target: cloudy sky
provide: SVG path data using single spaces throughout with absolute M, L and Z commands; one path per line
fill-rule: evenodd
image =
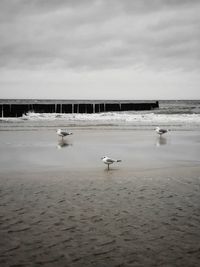
M 200 0 L 194 0 L 48 0 L 0 0 L 0 98 L 23 98 L 94 99 L 200 99 L 200 13 Z

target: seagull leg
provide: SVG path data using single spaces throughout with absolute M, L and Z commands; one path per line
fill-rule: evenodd
M 109 169 L 109 163 L 108 165 L 108 171 Z

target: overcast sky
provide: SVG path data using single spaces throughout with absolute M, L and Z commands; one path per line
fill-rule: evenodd
M 200 0 L 0 0 L 0 98 L 15 98 L 100 99 L 200 99 L 200 14 Z

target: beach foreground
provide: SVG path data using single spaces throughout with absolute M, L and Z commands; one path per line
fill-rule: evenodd
M 151 131 L 115 130 L 99 129 L 74 129 L 74 134 L 63 143 L 57 137 L 54 131 L 1 131 L 0 182 L 0 266 L 126 266 L 199 266 L 200 256 L 200 167 L 200 141 L 198 132 L 192 131 L 173 132 L 160 139 Z M 100 158 L 105 155 L 121 159 L 122 163 L 114 164 L 108 172 Z

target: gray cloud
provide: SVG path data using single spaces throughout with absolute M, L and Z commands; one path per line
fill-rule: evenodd
M 130 67 L 136 68 L 140 65 L 155 69 L 168 69 L 199 70 L 200 66 L 199 44 L 200 38 L 199 30 L 200 26 L 199 14 L 200 10 L 200 4 L 198 0 L 134 0 L 123 1 L 119 0 L 67 0 L 34 0 L 30 1 L 20 0 L 7 1 L 3 0 L 0 3 L 0 67 L 5 68 L 40 68 L 103 69 Z

